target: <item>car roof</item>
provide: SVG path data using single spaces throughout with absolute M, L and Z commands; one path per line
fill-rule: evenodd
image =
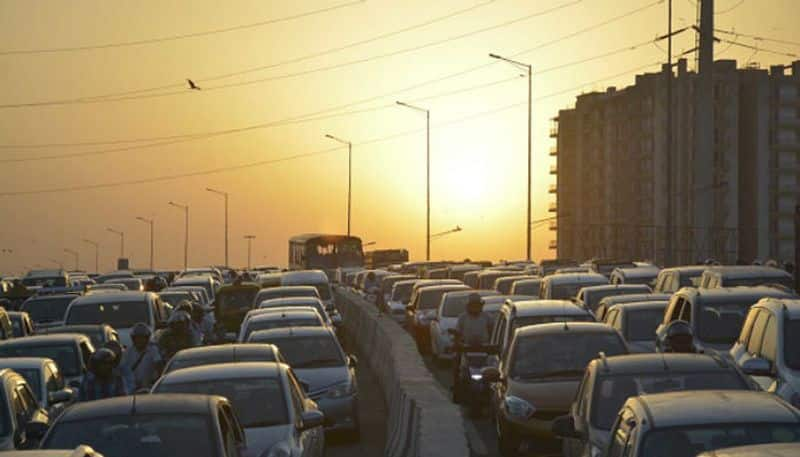
M 709 289 L 688 287 L 683 288 L 677 293 L 682 293 L 693 298 L 698 298 L 705 302 L 713 302 L 729 300 L 733 298 L 748 299 L 755 303 L 762 298 L 770 297 L 775 298 L 786 298 L 795 297 L 794 294 L 776 288 L 765 286 L 759 286 L 757 287 L 726 287 Z
M 263 293 L 267 294 L 277 294 L 283 291 L 301 291 L 317 292 L 317 290 L 314 286 L 306 285 L 281 285 L 281 286 L 264 289 L 259 290 L 259 294 Z
M 468 290 L 472 289 L 463 284 L 444 284 L 434 285 L 422 286 L 418 288 L 417 293 L 420 294 L 424 292 L 431 292 L 442 291 L 446 292 L 451 291 Z
M 252 354 L 260 352 L 274 352 L 276 346 L 269 344 L 259 344 L 249 343 L 245 344 L 239 343 L 210 346 L 205 346 L 189 348 L 178 351 L 172 359 L 181 360 L 202 359 L 211 356 L 229 355 L 231 359 L 235 359 L 237 354 L 242 355 Z
M 208 381 L 216 380 L 220 381 L 225 380 L 247 378 L 277 378 L 280 374 L 282 368 L 279 363 L 273 362 L 237 362 L 234 368 L 229 363 L 219 363 L 185 368 L 181 368 L 172 371 L 164 375 L 158 384 L 173 384 Z
M 250 336 L 251 339 L 257 336 L 265 338 L 273 337 L 276 338 L 283 338 L 295 336 L 297 337 L 320 336 L 329 336 L 333 337 L 332 331 L 327 327 L 295 326 L 297 327 L 287 327 L 254 331 Z
M 18 369 L 37 369 L 42 367 L 46 362 L 53 362 L 52 359 L 36 357 L 18 357 L 16 358 L 10 357 L 8 358 L 2 358 L 0 364 L 3 368 Z
M 267 304 L 271 306 L 284 305 L 296 305 L 312 303 L 319 305 L 322 305 L 322 300 L 316 297 L 311 296 L 295 297 L 282 297 L 269 299 L 261 301 L 259 305 Z
M 119 293 L 101 294 L 97 295 L 79 296 L 72 304 L 72 306 L 78 305 L 95 304 L 107 304 L 113 302 L 135 302 L 147 300 L 149 296 L 153 294 L 152 292 L 126 291 L 120 291 Z
M 55 299 L 67 298 L 76 299 L 82 296 L 75 294 L 46 294 L 44 295 L 36 295 L 31 297 L 26 300 L 28 303 L 36 301 L 52 299 L 57 298 Z
M 54 344 L 84 341 L 89 341 L 88 337 L 79 333 L 58 333 L 60 334 L 37 335 L 29 336 L 22 338 L 14 338 L 0 342 L 0 347 L 5 346 L 28 346 Z
M 612 306 L 608 309 L 621 309 L 627 311 L 659 310 L 665 309 L 669 302 L 666 300 L 654 300 L 650 301 L 643 301 L 631 302 L 619 303 Z
M 600 300 L 599 304 L 610 305 L 621 303 L 648 301 L 654 301 L 669 300 L 671 296 L 670 294 L 659 294 L 656 293 L 652 294 L 635 294 L 615 295 L 607 296 Z
M 700 454 L 697 457 L 795 457 L 800 455 L 800 443 L 794 442 L 789 442 L 785 443 L 776 443 L 742 446 L 722 449 Z
M 461 290 L 456 290 L 445 292 L 444 298 L 448 298 L 468 296 L 473 294 L 477 294 L 483 297 L 494 296 L 501 295 L 496 290 L 484 289 L 465 289 Z
M 660 271 L 659 267 L 651 266 L 644 266 L 640 267 L 616 268 L 613 272 L 618 272 L 627 278 L 635 278 L 656 276 Z
M 638 403 L 645 410 L 651 426 L 654 428 L 726 423 L 748 423 L 757 422 L 780 423 L 800 423 L 800 414 L 776 395 L 765 392 L 726 390 L 728 391 L 711 391 L 700 392 L 686 391 L 643 395 L 628 400 L 628 402 Z
M 172 414 L 198 414 L 209 415 L 212 410 L 218 403 L 227 401 L 222 397 L 218 396 L 191 394 L 149 394 L 147 395 L 134 395 L 77 403 L 66 409 L 59 418 L 59 422 L 69 422 L 116 416 Z
M 608 281 L 606 277 L 598 273 L 562 273 L 564 274 L 559 274 L 547 276 L 543 280 L 552 284 L 573 283 L 588 283 L 594 281 L 607 283 Z
M 589 286 L 581 288 L 584 293 L 589 292 L 601 292 L 613 290 L 640 290 L 645 291 L 650 289 L 647 285 L 639 284 L 606 284 L 602 285 Z
M 706 271 L 720 274 L 726 278 L 745 278 L 757 276 L 761 277 L 768 276 L 779 278 L 792 277 L 789 273 L 784 270 L 772 267 L 764 266 L 751 266 L 712 266 L 707 268 Z
M 301 270 L 299 271 L 292 271 L 284 272 L 281 277 L 282 283 L 290 284 L 304 282 L 312 282 L 317 283 L 321 282 L 328 283 L 328 277 L 322 270 Z
M 691 265 L 689 266 L 682 266 L 665 268 L 660 271 L 667 271 L 669 272 L 676 271 L 682 274 L 696 274 L 700 273 L 701 274 L 710 267 L 705 265 L 700 266 L 696 265 Z
M 522 327 L 517 330 L 517 337 L 525 337 L 537 335 L 554 334 L 558 334 L 566 332 L 577 333 L 601 333 L 616 334 L 616 331 L 611 327 L 603 323 L 593 322 L 571 322 L 567 323 L 550 323 L 540 324 Z
M 766 298 L 759 301 L 757 305 L 770 309 L 778 314 L 782 312 L 790 319 L 800 319 L 800 299 L 784 299 Z
M 604 375 L 634 375 L 644 373 L 693 372 L 722 371 L 736 371 L 723 357 L 701 354 L 679 353 L 644 353 L 627 355 L 611 356 L 604 359 L 595 359 L 589 364 L 594 366 Z
M 568 300 L 527 300 L 525 301 L 511 301 L 509 305 L 512 307 L 516 316 L 536 316 L 567 315 L 584 316 L 589 314 L 587 310 L 577 305 L 573 302 Z
M 259 310 L 263 309 L 263 312 L 255 313 L 248 318 L 251 322 L 262 321 L 298 318 L 319 317 L 320 315 L 316 309 L 309 309 L 301 307 L 294 307 L 290 308 L 260 308 Z

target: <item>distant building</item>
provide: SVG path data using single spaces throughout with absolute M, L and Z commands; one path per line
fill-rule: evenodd
M 670 71 L 666 66 L 658 73 L 638 75 L 633 86 L 580 95 L 574 108 L 560 111 L 550 132 L 558 143 L 551 153 L 558 163 L 550 169 L 557 177 L 557 184 L 549 190 L 557 196 L 549 211 L 558 218 L 550 226 L 558 235 L 554 247 L 559 257 L 581 259 L 594 257 L 652 259 L 663 264 L 667 235 L 672 239 L 672 264 L 684 264 L 711 257 L 727 263 L 770 258 L 788 260 L 794 257 L 794 209 L 800 194 L 800 60 L 786 67 L 736 69 L 736 61 L 722 60 L 713 63 L 713 151 L 697 151 L 695 110 L 699 75 L 688 71 L 686 60 L 679 60 L 673 79 L 672 191 L 667 196 L 666 85 Z M 671 215 L 666 214 L 671 199 Z

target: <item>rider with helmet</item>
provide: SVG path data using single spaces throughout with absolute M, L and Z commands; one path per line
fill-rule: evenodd
M 168 361 L 174 354 L 181 350 L 195 346 L 191 330 L 191 315 L 182 309 L 173 313 L 168 322 L 168 327 L 161 335 L 158 341 L 161 356 L 164 361 Z
M 130 333 L 133 345 L 126 350 L 122 358 L 121 365 L 125 372 L 130 373 L 129 388 L 133 391 L 151 387 L 152 385 L 159 376 L 163 366 L 161 355 L 159 349 L 151 340 L 152 333 L 149 327 L 145 323 L 139 322 L 133 326 Z
M 191 330 L 193 335 L 194 341 L 196 345 L 211 344 L 215 343 L 215 333 L 213 316 L 205 311 L 202 305 L 193 302 L 190 314 L 191 316 Z
M 80 401 L 90 401 L 127 395 L 128 393 L 121 375 L 114 370 L 117 357 L 113 350 L 109 348 L 104 347 L 97 350 L 91 357 L 89 363 L 89 371 L 84 378 L 80 388 Z
M 125 383 L 125 387 L 128 392 L 134 392 L 133 374 L 127 367 L 120 365 L 125 352 L 121 344 L 116 340 L 110 340 L 105 342 L 102 347 L 110 349 L 115 355 L 115 360 L 113 369 L 115 375 L 120 375 Z
M 459 316 L 457 322 L 455 330 L 452 331 L 455 337 L 455 347 L 473 347 L 484 346 L 490 343 L 492 320 L 491 316 L 483 311 L 483 307 L 484 301 L 478 293 L 469 294 L 466 311 Z M 455 360 L 454 367 L 454 386 L 458 385 L 463 369 L 460 358 Z
M 692 353 L 696 352 L 693 341 L 693 331 L 689 323 L 681 320 L 677 320 L 672 322 L 667 326 L 663 342 L 663 352 L 684 353 Z

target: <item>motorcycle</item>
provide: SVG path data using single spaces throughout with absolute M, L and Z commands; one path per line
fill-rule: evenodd
M 453 399 L 455 403 L 465 405 L 471 417 L 480 417 L 489 404 L 489 383 L 483 379 L 482 370 L 490 365 L 490 356 L 497 353 L 496 347 L 487 345 L 473 346 L 464 346 L 460 341 L 455 341 L 454 350 L 458 367 L 458 375 L 453 390 Z M 448 332 L 452 334 L 458 339 L 458 332 L 452 329 Z

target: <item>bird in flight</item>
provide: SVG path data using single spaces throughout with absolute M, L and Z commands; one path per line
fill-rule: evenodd
M 187 81 L 191 90 L 201 90 L 201 88 L 195 84 L 192 80 L 187 78 Z

